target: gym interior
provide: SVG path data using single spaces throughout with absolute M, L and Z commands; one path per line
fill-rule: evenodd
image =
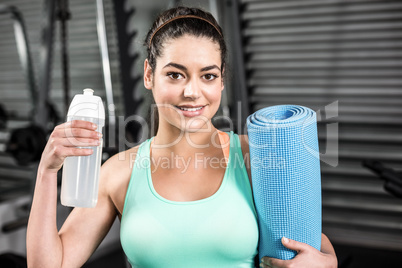
M 99 0 L 1 0 L 0 5 L 0 172 L 0 267 L 26 267 L 26 232 L 39 160 L 49 135 L 55 126 L 66 121 L 67 109 L 73 97 L 85 88 L 91 88 L 102 98 L 106 111 L 102 162 L 120 151 L 139 144 L 148 133 L 140 123 L 147 120 L 151 103 L 150 92 L 144 88 L 142 76 L 146 49 L 143 44 L 146 33 L 157 14 L 170 7 L 181 5 L 200 7 L 212 13 L 221 25 L 228 45 L 228 73 L 216 122 L 218 128 L 244 134 L 247 116 L 264 107 L 281 104 L 293 104 L 309 107 L 317 113 L 318 135 L 320 147 L 322 196 L 322 231 L 328 236 L 336 251 L 339 267 L 344 268 L 379 267 L 402 267 L 402 108 L 402 2 L 398 0 L 291 0 L 287 1 L 239 0 L 185 0 L 181 1 Z M 109 233 L 84 267 L 129 267 L 120 243 L 118 218 Z M 57 207 L 59 228 L 72 209 L 59 203 Z

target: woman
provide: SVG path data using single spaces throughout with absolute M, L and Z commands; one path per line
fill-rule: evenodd
M 28 263 L 30 267 L 79 267 L 83 265 L 106 235 L 117 215 L 121 221 L 121 243 L 130 263 L 135 267 L 254 267 L 254 259 L 257 254 L 258 229 L 252 197 L 248 156 L 247 137 L 218 131 L 211 122 L 220 104 L 224 73 L 226 48 L 221 29 L 211 14 L 195 8 L 177 7 L 164 12 L 157 18 L 147 36 L 148 56 L 144 63 L 144 85 L 152 93 L 158 108 L 158 129 L 155 136 L 138 146 L 122 152 L 111 158 L 102 166 L 98 202 L 95 208 L 74 208 L 59 232 L 56 227 L 57 173 L 67 156 L 89 155 L 93 150 L 76 148 L 77 143 L 71 144 L 71 135 L 79 142 L 89 146 L 98 146 L 100 138 L 91 122 L 75 121 L 57 126 L 51 135 L 42 156 L 38 170 L 37 181 L 27 232 Z M 264 267 L 336 267 L 336 256 L 327 236 L 323 235 L 321 252 L 305 244 L 283 238 L 284 246 L 299 252 L 294 259 L 285 261 L 264 257 L 260 265 Z M 244 163 L 235 165 L 238 158 Z

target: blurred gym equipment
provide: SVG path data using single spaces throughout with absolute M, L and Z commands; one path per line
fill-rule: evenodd
M 38 99 L 38 94 L 34 78 L 34 73 L 29 44 L 24 21 L 22 14 L 15 6 L 0 5 L 0 20 L 10 16 L 13 22 L 17 53 L 19 58 L 27 88 L 28 99 L 31 100 L 31 111 L 29 114 L 27 126 L 10 127 L 9 121 L 25 121 L 25 119 L 15 118 L 15 116 L 8 114 L 6 108 L 0 107 L 0 129 L 1 133 L 0 146 L 0 151 L 13 157 L 17 165 L 21 167 L 28 166 L 39 160 L 47 140 L 45 127 L 39 124 L 35 121 L 34 116 L 38 111 L 37 105 L 44 101 L 45 113 L 55 109 L 45 100 Z M 31 197 L 25 194 L 21 195 L 24 191 L 28 193 L 32 191 L 33 183 L 28 180 L 19 180 L 15 178 L 15 174 L 3 174 L 1 182 L 0 199 L 1 203 L 0 208 L 2 217 L 1 218 L 0 225 L 2 236 L 2 243 L 6 239 L 13 239 L 17 240 L 24 239 L 24 229 L 27 223 L 28 219 Z M 5 253 L 0 256 L 0 266 L 11 267 L 24 267 L 24 257 L 14 253 Z M 14 250 L 23 251 L 22 250 L 16 243 Z M 55 111 L 52 111 L 53 119 L 57 118 Z
M 0 128 L 3 132 L 3 136 L 10 138 L 3 140 L 3 146 L 0 146 L 0 151 L 1 151 L 11 154 L 15 159 L 18 164 L 23 166 L 39 160 L 44 147 L 46 143 L 46 130 L 41 126 L 36 124 L 33 117 L 30 118 L 30 123 L 25 127 L 14 129 L 7 129 L 7 122 L 9 118 L 6 110 L 0 105 Z M 33 65 L 23 17 L 20 11 L 15 6 L 0 5 L 0 15 L 10 15 L 13 20 L 15 38 L 20 62 L 24 73 L 29 95 L 32 102 L 32 116 L 37 111 L 36 106 L 38 102 L 37 90 L 35 85 Z M 46 108 L 51 106 L 45 105 Z
M 25 229 L 28 219 L 29 211 L 35 180 L 35 170 L 47 140 L 47 136 L 56 125 L 64 121 L 59 115 L 49 97 L 51 89 L 53 54 L 55 37 L 54 36 L 56 21 L 60 20 L 60 42 L 63 96 L 64 103 L 68 106 L 70 99 L 69 64 L 68 60 L 67 39 L 68 39 L 66 22 L 71 18 L 67 0 L 44 0 L 44 9 L 41 27 L 40 51 L 38 75 L 38 87 L 36 87 L 28 39 L 22 14 L 17 7 L 10 5 L 0 5 L 0 19 L 6 18 L 9 14 L 13 20 L 15 38 L 18 55 L 24 74 L 32 109 L 26 118 L 20 118 L 17 112 L 9 112 L 4 104 L 0 106 L 0 148 L 3 158 L 7 160 L 9 166 L 0 167 L 1 171 L 10 170 L 11 174 L 2 174 L 0 182 L 0 211 L 2 216 L 0 222 L 1 237 L 0 237 L 1 267 L 10 263 L 17 264 L 21 256 L 9 253 L 3 254 L 7 250 L 21 254 L 25 251 Z M 58 205 L 58 224 L 59 228 L 70 210 Z M 100 247 L 102 251 L 119 238 L 117 234 L 117 239 L 113 236 L 107 237 Z M 111 233 L 118 234 L 118 225 L 113 225 Z M 10 243 L 9 239 L 16 240 L 18 244 Z M 10 155 L 15 163 L 10 163 L 11 158 L 5 158 Z M 109 91 L 108 96 L 114 93 Z
M 5 129 L 7 124 L 8 116 L 6 111 L 0 103 L 0 130 L 1 130 Z
M 363 160 L 362 165 L 370 170 L 375 174 L 381 179 L 384 180 L 384 189 L 389 193 L 394 196 L 398 198 L 402 198 L 402 172 L 398 172 L 391 168 L 389 168 L 384 165 L 379 161 L 369 160 Z

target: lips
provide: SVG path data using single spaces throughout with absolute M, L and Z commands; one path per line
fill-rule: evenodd
M 180 110 L 183 115 L 187 117 L 191 117 L 201 115 L 203 111 L 203 108 L 207 105 L 181 105 L 179 106 L 174 106 L 179 110 Z
M 200 110 L 205 106 L 195 107 L 187 107 L 177 106 L 177 108 L 181 109 L 179 110 L 188 111 L 196 111 Z

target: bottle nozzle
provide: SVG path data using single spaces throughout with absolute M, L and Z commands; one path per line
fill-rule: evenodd
M 95 91 L 89 88 L 85 88 L 87 89 L 83 89 L 83 95 L 93 95 L 94 92 Z

